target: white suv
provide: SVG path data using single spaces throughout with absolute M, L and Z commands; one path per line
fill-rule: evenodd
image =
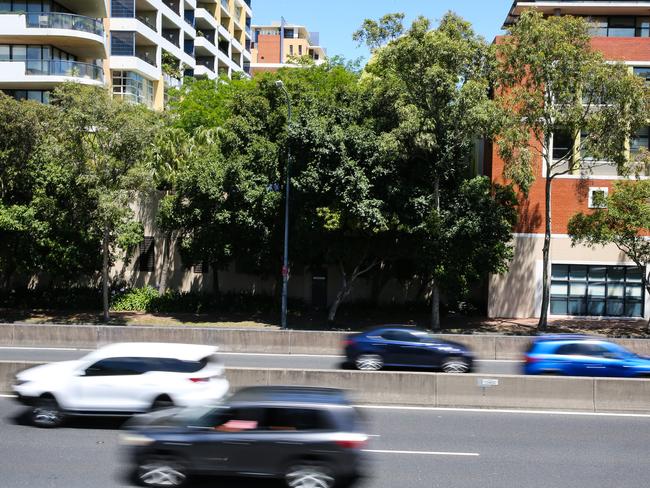
M 103 347 L 78 360 L 52 363 L 31 368 L 17 374 L 13 388 L 21 403 L 32 406 L 31 417 L 33 424 L 44 427 L 55 427 L 63 422 L 65 415 L 124 415 L 173 406 L 198 406 L 216 402 L 226 394 L 230 385 L 223 375 L 224 367 L 215 355 L 217 348 L 212 346 L 164 343 L 118 343 Z

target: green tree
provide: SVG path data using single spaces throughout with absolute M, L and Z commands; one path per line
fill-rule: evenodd
M 103 316 L 105 321 L 109 321 L 109 270 L 118 250 L 130 251 L 142 240 L 143 230 L 130 206 L 136 196 L 150 188 L 153 176 L 147 161 L 159 124 L 159 115 L 140 105 L 129 104 L 112 98 L 106 90 L 74 84 L 65 84 L 53 91 L 52 104 L 57 110 L 56 144 L 61 148 L 61 156 L 65 157 L 79 168 L 79 177 L 97 203 L 91 211 L 92 223 L 101 234 Z
M 53 134 L 57 131 L 57 112 L 53 107 L 29 101 L 18 101 L 0 94 L 0 129 L 4 135 L 0 152 L 0 288 L 7 288 L 15 275 L 21 279 L 16 284 L 37 275 L 41 286 L 45 277 L 50 284 L 77 282 L 80 275 L 92 276 L 99 264 L 96 251 L 97 235 L 89 221 L 87 210 L 96 204 L 79 175 L 79 170 L 62 154 Z
M 377 24 L 367 20 L 355 37 L 366 42 L 374 51 L 362 77 L 372 91 L 377 129 L 384 158 L 392 167 L 387 174 L 391 177 L 389 207 L 399 209 L 400 225 L 405 232 L 415 232 L 431 215 L 442 211 L 441 205 L 448 200 L 440 193 L 456 191 L 462 179 L 469 174 L 469 157 L 476 137 L 489 132 L 495 119 L 493 104 L 488 96 L 489 69 L 493 61 L 491 49 L 472 29 L 469 23 L 449 12 L 435 29 L 427 18 L 419 17 L 406 32 L 402 30 L 399 22 L 390 22 L 390 28 L 382 29 L 383 19 Z M 431 263 L 431 324 L 434 329 L 440 328 L 439 283 L 445 274 L 443 262 Z M 396 13 L 390 19 L 401 19 Z
M 535 179 L 537 164 L 541 160 L 545 191 L 542 307 L 538 327 L 542 330 L 546 327 L 549 303 L 550 277 L 549 271 L 552 224 L 551 216 L 552 184 L 557 176 L 574 172 L 588 176 L 595 167 L 605 164 L 615 164 L 623 175 L 629 171 L 630 164 L 625 151 L 625 144 L 638 128 L 647 122 L 648 97 L 642 81 L 632 74 L 625 65 L 605 61 L 602 55 L 591 48 L 588 23 L 583 19 L 566 16 L 551 16 L 545 19 L 540 13 L 529 11 L 521 15 L 498 46 L 497 99 L 503 110 L 503 126 L 498 140 L 499 152 L 505 163 L 505 176 L 512 179 L 525 193 Z M 571 148 L 562 155 L 553 150 L 553 136 L 566 135 L 573 143 Z
M 589 213 L 578 213 L 571 218 L 568 229 L 573 245 L 582 244 L 592 247 L 613 244 L 629 258 L 636 266 L 641 274 L 643 286 L 646 292 L 650 294 L 650 226 L 650 180 L 636 180 L 634 181 L 620 181 L 615 183 L 612 193 L 600 201 L 594 202 L 600 207 Z M 650 320 L 648 325 L 650 329 Z

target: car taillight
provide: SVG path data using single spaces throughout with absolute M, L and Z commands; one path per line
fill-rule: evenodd
M 209 377 L 195 377 L 193 378 L 189 378 L 190 381 L 194 383 L 199 383 L 211 381 Z
M 530 364 L 534 363 L 538 361 L 538 358 L 527 355 L 525 357 L 525 362 L 526 364 Z
M 351 338 L 347 338 L 343 340 L 343 346 L 346 347 L 351 345 L 354 344 L 355 341 Z
M 340 447 L 347 449 L 361 449 L 365 447 L 367 443 L 367 436 L 363 435 L 355 435 L 348 437 L 343 437 L 335 440 L 335 443 Z

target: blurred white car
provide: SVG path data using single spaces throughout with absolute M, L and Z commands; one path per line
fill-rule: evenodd
M 19 372 L 16 376 L 13 388 L 20 402 L 32 407 L 31 420 L 36 425 L 44 427 L 55 427 L 62 423 L 66 415 L 125 415 L 174 406 L 199 406 L 217 402 L 226 395 L 230 383 L 223 377 L 224 367 L 216 355 L 217 348 L 212 346 L 168 343 L 118 343 L 103 347 L 77 360 L 52 363 L 38 366 Z

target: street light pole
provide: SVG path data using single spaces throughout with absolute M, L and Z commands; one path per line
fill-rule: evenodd
M 291 159 L 290 146 L 287 145 L 286 179 L 285 186 L 285 208 L 284 231 L 284 248 L 282 274 L 283 281 L 282 286 L 281 319 L 281 329 L 287 329 L 287 313 L 288 291 L 289 270 L 288 263 L 289 222 L 289 208 L 290 186 L 290 163 Z M 285 93 L 288 111 L 287 130 L 288 132 L 291 121 L 291 105 L 289 93 L 281 80 L 277 80 L 275 85 Z

